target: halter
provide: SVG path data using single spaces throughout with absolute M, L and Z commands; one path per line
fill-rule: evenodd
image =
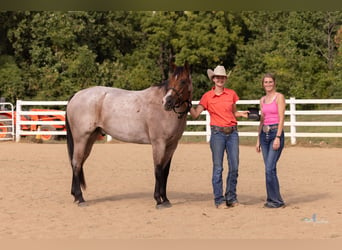
M 179 93 L 176 89 L 172 87 L 173 88 L 168 88 L 167 91 L 169 90 L 173 90 L 176 94 L 178 99 L 177 100 L 177 101 L 173 107 L 174 108 L 172 108 L 175 113 L 178 114 L 178 119 L 180 119 L 186 114 L 189 112 L 192 106 L 192 103 L 190 99 L 186 100 L 182 100 L 182 94 Z M 181 107 L 185 102 L 187 105 L 185 110 L 183 111 L 177 111 L 176 109 Z

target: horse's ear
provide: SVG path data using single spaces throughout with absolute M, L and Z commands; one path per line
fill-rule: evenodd
M 189 72 L 191 71 L 191 68 L 188 61 L 186 60 L 184 64 L 185 69 Z
M 187 60 L 186 60 L 184 64 L 184 67 L 187 69 L 189 69 L 189 64 Z
M 175 62 L 175 58 L 174 56 L 170 56 L 169 59 L 169 71 L 168 69 L 169 73 L 173 73 L 175 71 L 176 67 Z
M 174 72 L 177 66 L 175 65 L 174 61 L 170 61 L 169 68 L 169 72 Z

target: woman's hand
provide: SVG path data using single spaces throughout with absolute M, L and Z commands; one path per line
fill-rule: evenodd
M 256 144 L 256 152 L 259 153 L 260 153 L 261 150 L 260 145 L 260 141 L 259 136 L 258 136 Z
M 191 107 L 189 111 L 191 116 L 192 116 L 193 119 L 197 119 L 202 111 L 204 110 L 204 107 L 201 105 L 197 105 L 196 109 L 194 106 Z
M 256 145 L 256 152 L 259 153 L 261 152 L 260 144 L 258 142 Z
M 276 137 L 273 142 L 273 150 L 278 150 L 280 147 L 280 138 Z
M 243 117 L 248 118 L 248 115 L 249 111 L 238 111 L 236 112 L 235 113 L 235 117 Z

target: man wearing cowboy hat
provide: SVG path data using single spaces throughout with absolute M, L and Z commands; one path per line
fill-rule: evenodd
M 211 129 L 210 146 L 212 154 L 213 167 L 212 178 L 212 182 L 215 206 L 218 208 L 224 208 L 237 206 L 239 204 L 237 198 L 236 190 L 238 174 L 239 160 L 239 137 L 237 127 L 237 122 L 236 117 L 248 117 L 248 111 L 238 112 L 236 108 L 236 103 L 239 99 L 239 98 L 235 91 L 224 87 L 228 77 L 224 66 L 218 65 L 214 70 L 208 69 L 207 74 L 209 78 L 214 84 L 214 86 L 202 96 L 199 104 L 196 108 L 192 107 L 190 111 L 191 116 L 195 119 L 199 117 L 200 113 L 205 110 L 209 111 Z M 226 190 L 223 196 L 223 184 L 222 177 L 224 152 L 227 151 L 228 167 L 228 173 L 226 181 Z

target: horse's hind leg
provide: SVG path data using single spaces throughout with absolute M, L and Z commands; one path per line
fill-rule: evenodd
M 84 179 L 82 164 L 75 164 L 72 166 L 73 168 L 72 184 L 71 193 L 74 197 L 74 202 L 79 204 L 80 205 L 86 201 L 84 200 L 81 188 L 81 179 Z M 85 185 L 83 188 L 85 189 Z
M 83 165 L 85 161 L 88 157 L 91 151 L 93 145 L 98 135 L 98 130 L 95 130 L 88 138 L 88 140 L 82 140 L 82 141 L 75 144 L 74 149 L 74 153 L 72 161 L 72 173 L 73 171 L 72 182 L 71 193 L 74 197 L 75 198 L 74 202 L 78 203 L 81 207 L 84 204 L 85 200 L 84 200 L 81 188 L 82 186 L 85 191 L 86 187 L 86 184 L 83 169 Z
M 73 158 L 71 162 L 72 168 L 72 182 L 71 193 L 74 197 L 74 202 L 80 204 L 85 202 L 84 198 L 82 193 L 81 186 L 85 189 L 86 189 L 86 185 L 83 170 L 84 157 L 85 147 L 87 145 L 80 143 L 76 143 L 74 149 L 74 153 Z

